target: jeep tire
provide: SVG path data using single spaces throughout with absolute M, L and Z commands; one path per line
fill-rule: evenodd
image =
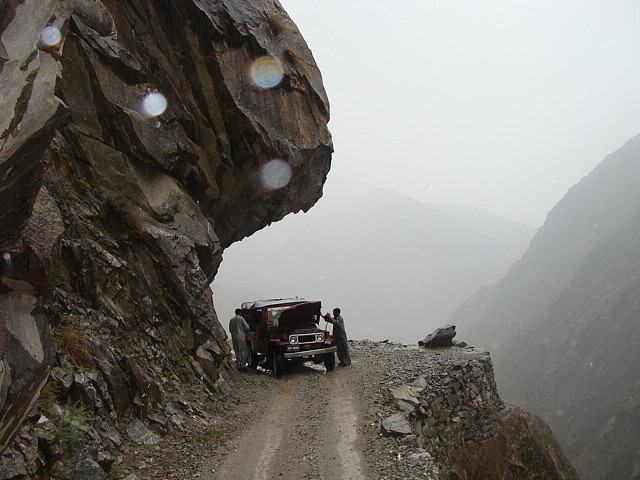
M 327 371 L 331 371 L 334 370 L 335 366 L 335 356 L 333 352 L 325 354 L 324 360 L 324 364 Z

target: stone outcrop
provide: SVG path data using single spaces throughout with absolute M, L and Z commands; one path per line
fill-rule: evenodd
M 455 451 L 450 461 L 450 466 L 442 472 L 446 477 L 448 473 L 450 480 L 527 480 L 541 478 L 552 480 L 579 479 L 577 473 L 565 457 L 549 427 L 538 417 L 516 406 L 508 405 L 497 415 L 497 429 L 495 434 L 480 442 L 467 445 Z
M 414 380 L 389 390 L 389 396 L 399 411 L 381 420 L 381 432 L 386 435 L 415 435 L 418 445 L 435 458 L 439 467 L 441 479 L 460 480 L 486 479 L 491 480 L 527 480 L 541 478 L 560 480 L 578 480 L 578 475 L 565 456 L 548 426 L 539 418 L 515 406 L 504 404 L 497 391 L 490 355 L 484 351 L 454 347 L 440 351 L 446 360 L 439 362 L 437 369 L 425 372 L 415 372 Z
M 97 455 L 105 444 L 116 453 L 125 436 L 152 439 L 145 429 L 158 433 L 182 426 L 181 415 L 192 415 L 197 404 L 172 400 L 171 393 L 188 384 L 212 392 L 225 392 L 231 374 L 228 365 L 229 348 L 213 307 L 209 286 L 219 266 L 224 248 L 292 212 L 309 209 L 321 196 L 333 148 L 327 127 L 329 108 L 318 69 L 300 33 L 277 1 L 172 2 L 93 0 L 14 0 L 3 3 L 0 25 L 0 235 L 0 450 L 4 450 L 2 463 L 30 475 L 37 469 L 53 469 L 58 476 L 79 477 L 90 471 L 96 479 L 114 463 Z M 86 412 L 81 433 L 92 438 L 83 447 L 85 455 L 62 466 L 54 437 L 63 431 L 69 416 Z M 140 109 L 144 97 L 159 91 L 168 104 L 161 114 Z M 33 409 L 51 368 L 53 374 L 47 386 L 46 416 Z M 61 41 L 50 45 L 39 35 L 45 25 L 55 26 Z M 145 428 L 129 429 L 131 417 L 144 422 Z M 266 81 L 250 77 L 266 65 Z M 33 455 L 39 445 L 48 455 Z M 252 63 L 263 57 L 262 67 Z
M 418 342 L 418 345 L 431 348 L 450 346 L 454 345 L 453 344 L 453 339 L 456 334 L 455 325 L 448 325 L 448 326 L 436 329 L 435 331 L 428 335 L 422 340 Z

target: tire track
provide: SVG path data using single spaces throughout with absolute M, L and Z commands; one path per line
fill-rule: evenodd
M 208 470 L 201 478 L 205 480 L 270 480 L 274 478 L 316 480 L 363 480 L 367 477 L 360 451 L 362 442 L 358 435 L 359 416 L 354 395 L 349 386 L 341 377 L 350 375 L 346 370 L 326 373 L 310 366 L 302 366 L 289 373 L 281 380 L 274 379 L 276 391 L 270 399 L 254 398 L 251 403 L 268 401 L 269 405 L 262 418 L 246 427 L 244 433 L 226 446 L 231 451 L 213 474 L 210 463 Z

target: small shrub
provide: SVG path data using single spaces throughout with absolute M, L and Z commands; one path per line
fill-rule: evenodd
M 47 383 L 41 390 L 38 399 L 38 404 L 40 408 L 44 411 L 50 409 L 54 403 L 58 400 L 60 393 L 60 386 L 58 382 L 50 379 Z
M 65 416 L 58 416 L 52 407 L 44 410 L 45 414 L 50 420 L 54 427 L 52 432 L 56 439 L 65 442 L 72 442 L 80 439 L 81 427 L 85 426 L 95 419 L 89 408 L 80 402 L 77 402 L 63 407 L 63 411 L 65 412 Z
M 229 432 L 227 428 L 221 427 L 223 428 L 211 428 L 195 436 L 194 439 L 199 442 L 208 442 L 212 440 L 218 442 L 222 441 Z
M 92 343 L 90 337 L 82 330 L 74 326 L 68 326 L 63 328 L 61 334 L 53 337 L 53 342 L 56 347 L 64 352 L 68 356 L 78 365 L 88 367 L 93 366 Z

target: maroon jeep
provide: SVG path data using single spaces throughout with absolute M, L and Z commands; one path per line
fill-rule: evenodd
M 335 347 L 333 341 L 333 336 L 327 331 L 319 328 L 321 313 L 321 302 L 295 298 L 275 299 L 246 302 L 241 305 L 242 315 L 250 326 L 247 339 L 251 353 L 250 366 L 255 369 L 260 362 L 266 361 L 266 368 L 271 369 L 277 377 L 281 377 L 288 362 L 301 363 L 308 359 L 317 364 L 323 362 L 328 372 L 335 367 Z

